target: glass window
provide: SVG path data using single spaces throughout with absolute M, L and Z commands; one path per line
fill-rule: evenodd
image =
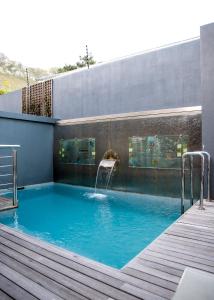
M 181 161 L 181 157 L 183 153 L 187 152 L 188 144 L 188 135 L 169 135 L 159 136 L 155 136 L 135 137 L 129 137 L 129 167 L 154 168 L 180 168 Z
M 95 164 L 95 138 L 85 138 L 81 139 L 77 138 L 73 138 L 75 139 L 60 140 L 59 155 L 60 159 L 62 163 L 66 163 L 84 165 L 91 165 Z

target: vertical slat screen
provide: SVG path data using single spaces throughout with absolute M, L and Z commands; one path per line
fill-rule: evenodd
M 34 115 L 51 117 L 52 115 L 52 80 L 49 80 L 42 82 L 32 85 L 28 88 L 26 87 L 22 89 L 22 113 L 32 114 Z

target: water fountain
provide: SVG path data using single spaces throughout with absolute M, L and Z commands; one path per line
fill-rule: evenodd
M 110 149 L 111 150 L 106 151 L 104 155 L 102 160 L 100 162 L 97 171 L 95 185 L 95 191 L 93 197 L 96 197 L 100 199 L 106 197 L 106 195 L 98 194 L 97 193 L 97 188 L 98 184 L 101 180 L 99 179 L 102 179 L 102 186 L 104 189 L 108 189 L 112 176 L 113 172 L 116 170 L 116 166 L 119 161 L 119 157 L 117 153 Z
M 106 190 L 108 188 L 112 173 L 114 169 L 115 165 L 117 161 L 118 160 L 112 159 L 102 159 L 98 167 L 96 178 L 95 185 L 95 194 L 97 189 L 98 180 L 100 173 L 100 171 L 103 167 L 106 172 L 107 170 L 105 178 L 105 182 L 104 186 Z
M 93 193 L 86 193 L 85 196 L 91 199 L 95 199 L 102 200 L 108 197 L 107 196 L 107 195 L 103 193 L 97 193 L 97 190 L 98 186 L 107 190 L 109 186 L 113 174 L 116 170 L 116 168 L 119 162 L 119 157 L 117 153 L 110 149 L 111 150 L 106 151 L 104 155 L 102 160 L 100 162 L 97 171 L 95 183 L 95 188 Z

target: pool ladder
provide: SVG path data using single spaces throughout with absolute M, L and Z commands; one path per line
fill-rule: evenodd
M 184 212 L 185 187 L 185 161 L 188 157 L 189 158 L 190 166 L 190 193 L 191 195 L 190 204 L 193 205 L 194 198 L 193 187 L 193 169 L 194 157 L 199 157 L 201 162 L 201 169 L 200 190 L 200 194 L 199 207 L 197 207 L 201 210 L 204 210 L 204 202 L 205 178 L 205 169 L 206 171 L 206 176 L 207 180 L 206 189 L 207 201 L 210 201 L 210 155 L 208 152 L 204 151 L 195 151 L 193 152 L 187 152 L 182 155 L 182 170 L 181 179 L 182 177 L 181 184 L 181 190 L 182 188 L 181 195 L 181 214 L 185 213 Z M 206 164 L 206 169 L 205 166 L 205 160 L 207 161 Z
M 17 207 L 18 203 L 17 196 L 17 149 L 20 148 L 20 145 L 0 145 L 0 152 L 1 150 L 0 159 L 0 191 L 6 192 L 12 190 L 13 194 L 13 207 Z M 6 178 L 12 178 L 11 180 L 7 180 L 5 181 Z M 5 170 L 7 171 L 3 172 L 1 172 Z M 9 154 L 8 152 L 9 149 Z M 2 153 L 3 150 L 3 155 Z

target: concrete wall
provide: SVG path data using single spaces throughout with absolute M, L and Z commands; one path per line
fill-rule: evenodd
M 69 74 L 53 79 L 53 104 L 54 117 L 64 119 L 129 112 L 150 110 L 155 109 L 172 108 L 199 105 L 201 105 L 200 92 L 200 39 L 193 41 L 126 58 L 109 63 L 98 65 L 89 69 L 74 71 Z
M 203 107 L 202 122 L 202 136 L 203 140 L 204 148 L 207 151 L 211 154 L 211 196 L 214 200 L 214 170 L 213 172 L 214 166 L 214 135 L 213 131 L 214 125 L 214 23 L 212 23 L 201 27 L 201 83 L 202 103 Z
M 0 144 L 20 144 L 21 148 L 18 152 L 18 185 L 26 185 L 53 181 L 53 134 L 55 121 L 52 119 L 27 115 L 23 115 L 0 112 Z
M 4 95 L 0 95 L 0 111 L 3 111 L 15 113 L 22 113 L 22 90 L 18 90 Z

